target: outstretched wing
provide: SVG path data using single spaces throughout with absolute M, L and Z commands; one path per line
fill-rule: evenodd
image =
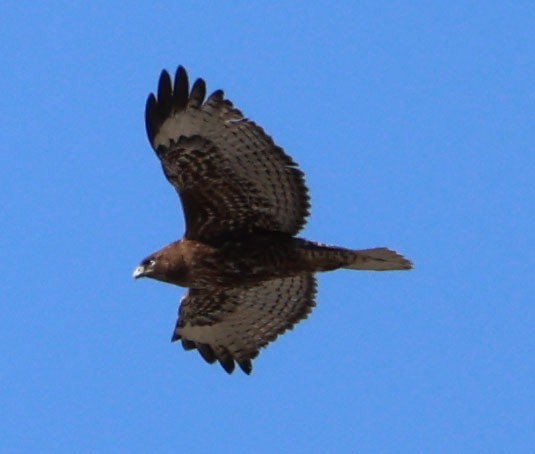
M 214 91 L 205 101 L 205 82 L 197 78 L 190 91 L 187 74 L 183 67 L 178 67 L 173 84 L 166 70 L 161 73 L 157 96 L 149 94 L 146 107 L 146 125 L 148 137 L 162 164 L 165 175 L 177 191 L 183 204 L 186 226 L 186 238 L 209 241 L 211 239 L 264 231 L 284 232 L 294 235 L 302 228 L 308 215 L 309 199 L 302 172 L 297 168 L 297 164 L 258 126 L 244 117 L 224 96 L 221 90 Z
M 179 311 L 179 316 L 171 341 L 182 340 L 182 344 L 186 350 L 197 349 L 201 355 L 209 364 L 217 360 L 228 373 L 232 373 L 236 362 L 245 373 L 249 374 L 252 369 L 251 360 L 257 356 L 261 347 L 263 347 L 307 316 L 315 306 L 316 285 L 314 275 L 308 273 L 295 276 L 265 281 L 254 287 L 228 289 L 224 290 L 190 289 L 182 301 Z

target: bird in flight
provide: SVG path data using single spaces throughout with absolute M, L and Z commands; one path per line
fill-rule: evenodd
M 226 372 L 232 373 L 236 364 L 248 375 L 252 370 L 252 361 L 263 347 L 307 317 L 315 306 L 316 272 L 344 269 L 385 271 L 411 269 L 411 262 L 395 252 L 384 247 L 360 250 L 331 246 L 296 237 L 306 222 L 310 205 L 303 174 L 294 161 L 257 125 L 248 119 L 225 98 L 222 90 L 216 90 L 206 98 L 205 82 L 198 78 L 190 89 L 187 72 L 179 65 L 173 82 L 168 72 L 162 70 L 156 95 L 150 93 L 146 105 L 145 118 L 148 138 L 162 165 L 165 176 L 177 192 L 183 207 L 186 231 L 183 238 L 146 257 L 133 272 L 134 278 L 148 277 L 188 289 L 180 304 L 178 318 L 171 341 L 180 341 L 186 350 L 196 349 L 208 363 L 219 362 Z

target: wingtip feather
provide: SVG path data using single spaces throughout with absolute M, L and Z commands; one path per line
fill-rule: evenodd
M 145 116 L 146 130 L 149 141 L 151 145 L 159 127 L 160 119 L 157 109 L 157 102 L 154 94 L 150 93 L 146 101 Z
M 161 71 L 158 86 L 158 103 L 165 101 L 171 97 L 172 92 L 172 88 L 171 79 L 168 71 L 164 69 Z
M 188 102 L 189 82 L 187 73 L 184 67 L 180 65 L 177 69 L 175 75 L 173 91 L 173 103 L 174 107 L 177 111 L 182 110 L 186 108 Z
M 194 83 L 191 89 L 190 95 L 189 106 L 196 107 L 200 107 L 204 100 L 206 93 L 206 86 L 205 82 L 202 78 L 198 78 Z
M 252 364 L 251 360 L 244 360 L 242 361 L 237 361 L 238 364 L 240 368 L 245 374 L 250 375 L 252 371 Z
M 228 374 L 232 374 L 235 368 L 235 362 L 230 356 L 226 357 L 227 356 L 218 358 L 219 363 Z

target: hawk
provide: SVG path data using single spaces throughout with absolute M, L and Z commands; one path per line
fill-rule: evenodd
M 252 370 L 252 361 L 262 348 L 309 315 L 315 305 L 316 284 L 315 273 L 339 269 L 370 270 L 409 270 L 412 262 L 386 248 L 354 250 L 326 245 L 296 237 L 306 222 L 309 208 L 309 197 L 303 174 L 293 159 L 284 152 L 263 129 L 248 119 L 218 89 L 206 98 L 205 82 L 198 78 L 190 89 L 186 70 L 179 65 L 173 80 L 166 70 L 161 73 L 157 93 L 148 95 L 145 116 L 148 138 L 162 165 L 165 176 L 177 192 L 182 204 L 186 226 L 184 237 L 145 258 L 133 273 L 134 278 L 147 277 L 188 288 L 181 302 L 171 341 L 180 341 L 186 350 L 196 349 L 208 363 L 219 362 L 227 373 L 232 373 L 236 364 L 248 375 Z

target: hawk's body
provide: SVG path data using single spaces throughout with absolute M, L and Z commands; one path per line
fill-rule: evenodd
M 185 349 L 196 348 L 208 362 L 219 361 L 228 373 L 232 372 L 236 361 L 247 374 L 252 370 L 251 361 L 261 348 L 308 315 L 314 306 L 315 284 L 314 273 L 342 268 L 376 270 L 411 269 L 411 263 L 396 253 L 384 248 L 357 251 L 323 245 L 294 237 L 305 223 L 308 213 L 309 199 L 302 172 L 288 155 L 259 127 L 245 118 L 218 90 L 205 100 L 205 85 L 201 79 L 196 80 L 190 92 L 186 71 L 179 66 L 173 85 L 167 72 L 161 72 L 157 98 L 151 94 L 147 101 L 146 122 L 149 139 L 162 163 L 164 173 L 181 198 L 186 222 L 186 232 L 183 240 L 173 243 L 145 259 L 134 273 L 135 277 L 145 276 L 190 288 L 182 302 L 173 340 L 181 339 Z

